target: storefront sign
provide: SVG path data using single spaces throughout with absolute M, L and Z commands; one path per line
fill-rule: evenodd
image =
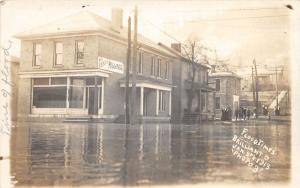
M 116 61 L 102 57 L 98 57 L 98 68 L 102 69 L 103 70 L 119 73 L 123 74 L 124 70 L 124 64 L 122 62 Z

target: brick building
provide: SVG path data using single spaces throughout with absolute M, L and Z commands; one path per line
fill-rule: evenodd
M 112 9 L 112 22 L 88 11 L 83 11 L 60 20 L 19 34 L 15 37 L 21 39 L 21 48 L 19 82 L 18 119 L 22 120 L 35 119 L 48 117 L 52 119 L 61 119 L 73 117 L 92 117 L 99 120 L 114 121 L 124 114 L 124 85 L 127 48 L 127 28 L 122 26 L 122 9 Z M 137 80 L 136 85 L 137 89 L 136 108 L 140 120 L 150 120 L 169 121 L 171 116 L 172 68 L 176 58 L 173 54 L 145 37 L 138 35 L 138 43 Z
M 241 79 L 239 76 L 232 72 L 217 72 L 211 71 L 213 72 L 209 74 L 209 83 L 215 86 L 215 92 L 208 94 L 210 95 L 209 100 L 210 100 L 209 104 L 213 104 L 208 108 L 215 114 L 215 118 L 220 119 L 221 117 L 222 108 L 231 107 L 233 113 L 237 107 L 238 109 L 240 105 L 241 83 Z

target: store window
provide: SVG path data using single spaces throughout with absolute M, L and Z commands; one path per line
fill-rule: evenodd
M 66 108 L 66 97 L 67 91 L 66 78 L 35 78 L 37 79 L 33 79 L 33 107 L 38 108 Z M 56 81 L 59 80 L 59 82 Z
M 72 108 L 83 108 L 84 93 L 85 83 L 85 79 L 77 78 L 71 78 L 70 83 L 71 83 L 69 93 L 69 107 Z
M 37 43 L 34 43 L 33 50 L 34 53 L 33 58 L 33 66 L 40 66 L 41 64 L 41 54 L 42 48 L 41 44 Z

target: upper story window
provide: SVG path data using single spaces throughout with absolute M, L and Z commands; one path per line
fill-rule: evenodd
M 63 46 L 62 42 L 56 42 L 55 45 L 55 65 L 61 65 L 64 63 L 62 62 L 63 58 L 62 60 L 63 54 Z
M 151 60 L 151 76 L 155 76 L 155 57 L 152 57 Z
M 84 42 L 82 41 L 76 41 L 76 64 L 83 64 L 84 54 Z
M 202 72 L 200 71 L 197 72 L 198 74 L 197 73 L 198 77 L 198 82 L 201 83 L 203 81 L 201 80 Z
M 220 79 L 216 79 L 216 91 L 220 91 Z
M 40 66 L 41 64 L 41 52 L 42 48 L 41 44 L 37 43 L 34 43 L 33 50 L 34 54 L 33 55 L 33 66 Z
M 141 52 L 139 52 L 139 54 L 138 58 L 139 56 L 138 61 L 138 73 L 142 74 L 143 72 L 143 53 Z
M 162 62 L 161 64 L 161 59 L 158 59 L 157 62 L 157 76 L 160 77 L 161 77 L 161 66 Z
M 169 77 L 169 63 L 167 60 L 165 63 L 165 79 L 168 79 Z

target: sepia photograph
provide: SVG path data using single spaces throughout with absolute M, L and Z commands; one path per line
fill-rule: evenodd
M 299 154 L 300 148 L 298 117 L 300 110 L 299 100 L 300 46 L 300 2 L 284 0 L 254 1 L 244 0 L 87 0 L 0 0 L 0 42 L 1 48 L 0 65 L 0 188 L 57 187 L 298 187 L 300 172 Z

